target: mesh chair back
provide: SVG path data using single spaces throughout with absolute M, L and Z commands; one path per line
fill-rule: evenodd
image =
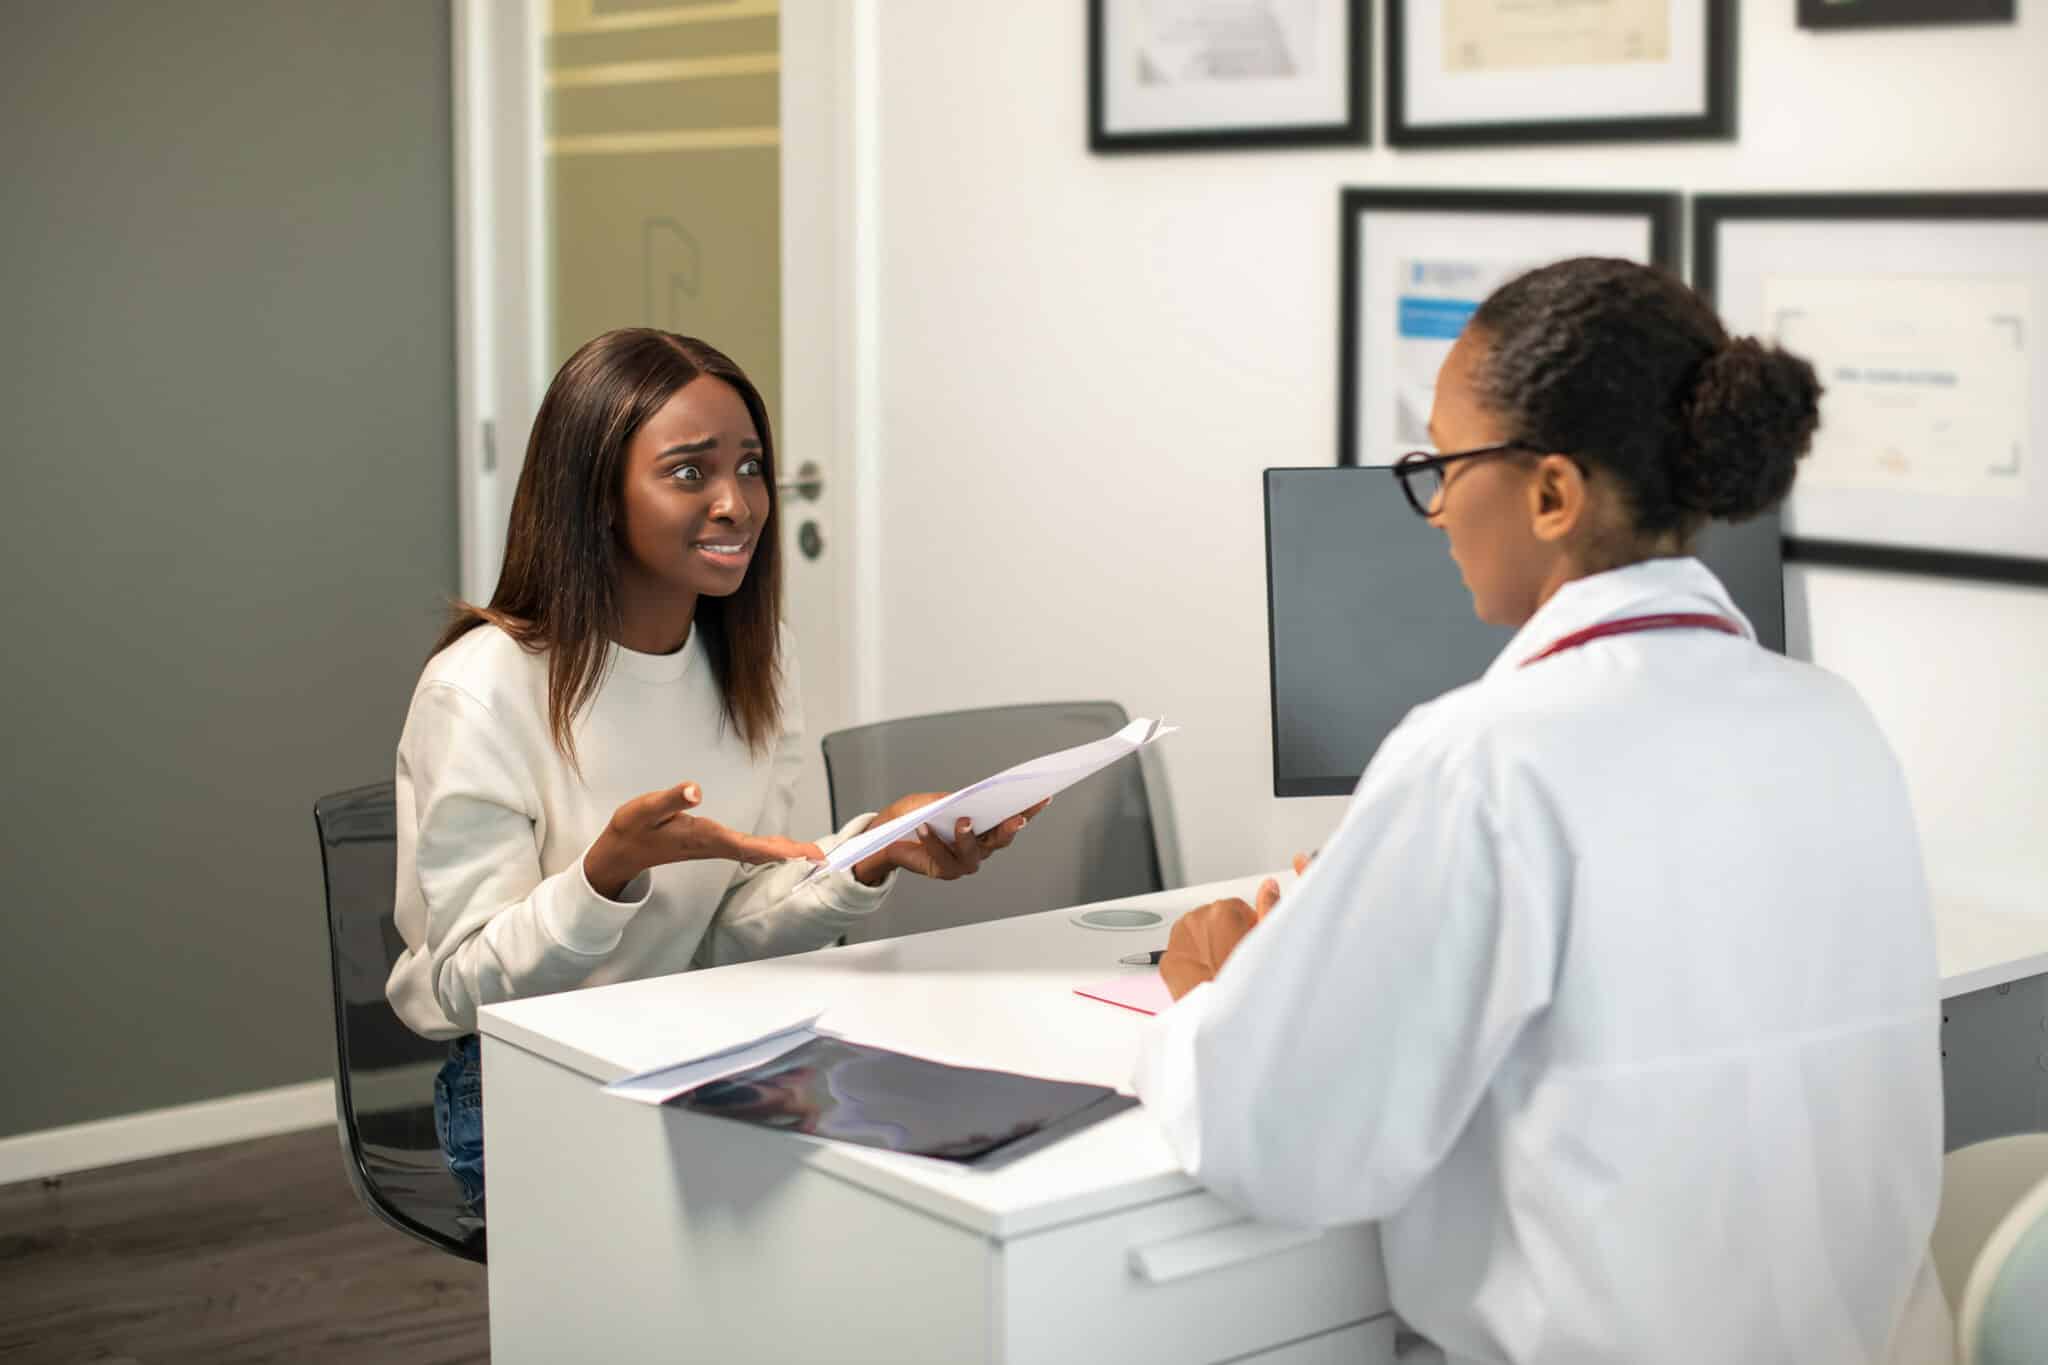
M 446 1167 L 432 1118 L 433 1077 L 447 1053 L 447 1044 L 422 1038 L 402 1023 L 385 998 L 385 982 L 404 946 L 393 921 L 396 851 L 393 784 L 387 781 L 331 794 L 316 802 L 314 814 L 322 852 L 335 1019 L 337 1114 L 349 1177 L 360 1198 L 384 1221 L 445 1250 L 479 1262 L 486 1258 L 481 1225 L 464 1207 L 460 1189 Z
M 848 941 L 863 941 L 1163 890 L 1178 881 L 1162 775 L 1140 751 L 1060 793 L 1007 850 L 970 878 L 948 883 L 911 876 L 900 877 L 883 907 L 847 932 Z M 1129 721 L 1124 709 L 1111 701 L 1008 706 L 910 717 L 837 731 L 822 740 L 834 826 L 911 792 L 955 790 L 1026 759 L 1111 735 Z

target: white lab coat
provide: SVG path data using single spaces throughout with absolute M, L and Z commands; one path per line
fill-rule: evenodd
M 1537 611 L 1481 680 L 1416 709 L 1379 750 L 1318 860 L 1218 974 L 1149 1025 L 1136 1086 L 1189 1170 L 1222 1197 L 1267 1220 L 1322 1225 L 1379 1219 L 1394 1309 L 1455 1361 L 1553 1365 L 1811 1365 L 1948 1360 L 1948 1314 L 1926 1258 L 1942 1163 L 1938 971 L 1915 826 L 1897 761 L 1859 698 L 1841 679 L 1723 633 L 1679 629 L 1604 638 L 1522 669 L 1520 661 L 1593 622 L 1659 612 L 1713 612 L 1744 622 L 1719 583 L 1697 560 L 1664 558 L 1568 583 Z

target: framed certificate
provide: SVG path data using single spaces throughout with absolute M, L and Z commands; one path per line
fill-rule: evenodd
M 1089 0 L 1089 146 L 1096 153 L 1366 142 L 1367 26 L 1365 0 Z
M 1798 0 L 1798 25 L 1805 28 L 1827 29 L 1982 22 L 2013 22 L 2016 17 L 2016 0 Z
M 1387 0 L 1386 138 L 1393 145 L 1426 146 L 1668 138 L 1732 138 L 1735 133 L 1735 0 Z
M 1694 203 L 1694 282 L 1711 297 L 1731 331 L 1772 340 L 1813 362 L 1823 385 L 1820 428 L 1786 505 L 1787 557 L 1827 563 L 2048 584 L 2048 345 L 2048 194 L 2029 194 L 1701 196 Z
M 1676 269 L 1680 200 L 1675 193 L 1603 193 L 1352 188 L 1342 191 L 1338 465 L 1389 465 L 1407 451 L 1430 446 L 1427 430 L 1437 372 L 1470 315 L 1495 287 L 1535 266 L 1582 255 L 1613 256 Z

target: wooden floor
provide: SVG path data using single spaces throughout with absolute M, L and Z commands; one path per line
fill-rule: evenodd
M 0 1189 L 0 1362 L 123 1365 L 374 1362 L 378 1365 L 447 1365 L 488 1360 L 485 1268 L 429 1247 L 376 1221 L 348 1186 L 334 1129 L 330 1127 Z

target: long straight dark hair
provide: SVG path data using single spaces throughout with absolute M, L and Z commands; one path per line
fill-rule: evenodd
M 607 331 L 578 348 L 553 378 L 536 416 L 512 504 L 503 566 L 488 606 L 458 603 L 434 653 L 486 622 L 504 630 L 528 650 L 548 654 L 548 725 L 556 748 L 576 766 L 572 722 L 602 686 L 611 642 L 619 627 L 618 579 L 623 547 L 626 449 L 635 433 L 682 387 L 708 374 L 737 391 L 757 429 L 771 510 L 741 585 L 730 597 L 700 597 L 693 620 L 722 698 L 724 714 L 756 756 L 768 750 L 779 730 L 782 712 L 779 630 L 782 598 L 774 444 L 767 410 L 758 390 L 734 361 L 701 340 L 645 327 Z

